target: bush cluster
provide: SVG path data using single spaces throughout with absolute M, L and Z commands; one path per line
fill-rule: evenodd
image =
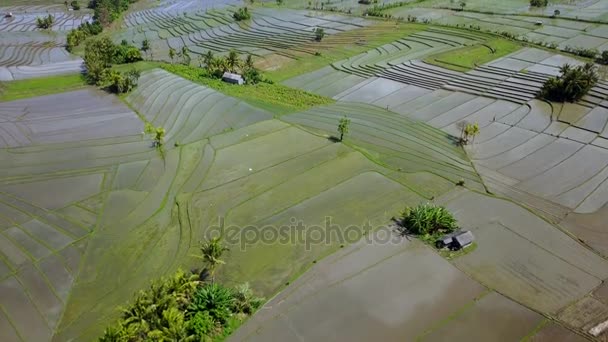
M 573 67 L 568 64 L 566 64 L 560 68 L 560 76 L 549 78 L 544 84 L 540 91 L 539 96 L 547 100 L 561 102 L 574 102 L 580 99 L 587 94 L 590 89 L 598 82 L 599 78 L 597 74 L 595 66 L 591 62 L 581 66 Z
M 124 41 L 120 44 L 116 45 L 107 37 L 86 41 L 84 60 L 87 71 L 87 77 L 90 83 L 95 84 L 115 93 L 123 93 L 132 90 L 137 84 L 139 73 L 133 70 L 125 73 L 121 73 L 111 69 L 113 64 L 119 64 L 136 62 L 142 59 L 140 51 L 135 47 Z
M 237 11 L 233 13 L 233 18 L 237 21 L 247 20 L 251 18 L 251 15 L 247 7 L 244 7 L 237 9 Z
M 457 221 L 453 216 L 446 208 L 429 204 L 425 204 L 414 207 L 408 207 L 402 212 L 401 219 L 401 226 L 405 233 L 418 235 L 424 238 L 434 238 L 440 235 L 452 232 L 458 229 Z
M 46 30 L 51 28 L 54 23 L 55 18 L 50 14 L 48 16 L 44 17 L 37 17 L 36 20 L 36 26 L 41 29 L 45 29 Z
M 264 299 L 256 297 L 247 283 L 235 288 L 229 288 L 218 283 L 201 280 L 199 276 L 192 273 L 179 270 L 174 275 L 154 281 L 148 289 L 137 294 L 132 302 L 123 309 L 121 318 L 113 325 L 107 328 L 99 341 L 103 342 L 116 341 L 206 341 L 223 336 L 227 333 L 231 322 L 235 320 L 241 320 L 252 314 L 263 303 Z
M 102 32 L 103 29 L 99 22 L 92 22 L 94 23 L 85 22 L 75 29 L 70 30 L 67 36 L 67 44 L 66 49 L 71 52 L 74 48 L 83 42 L 87 37 L 96 35 Z
M 548 0 L 530 0 L 530 6 L 535 7 L 546 7 L 548 4 Z

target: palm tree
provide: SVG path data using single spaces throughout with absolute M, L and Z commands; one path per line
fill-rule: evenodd
M 183 59 L 183 63 L 187 65 L 189 65 L 191 60 L 188 50 L 186 46 L 183 46 L 181 50 L 181 56 Z
M 235 50 L 231 50 L 226 58 L 226 63 L 229 71 L 232 72 L 236 72 L 240 65 L 240 60 L 238 54 Z
M 248 54 L 245 61 L 245 67 L 248 69 L 252 69 L 256 68 L 254 66 L 253 56 L 250 54 Z
M 172 65 L 173 63 L 173 61 L 176 55 L 176 50 L 174 48 L 170 48 L 169 51 L 169 56 L 171 60 Z
M 202 255 L 196 257 L 203 259 L 207 263 L 208 267 L 212 280 L 214 279 L 214 275 L 216 268 L 220 265 L 225 263 L 221 258 L 224 252 L 230 250 L 222 245 L 220 236 L 204 242 L 201 242 L 200 249 Z
M 203 59 L 206 66 L 209 67 L 214 59 L 214 55 L 212 51 L 210 50 L 208 50 L 206 54 L 203 55 Z

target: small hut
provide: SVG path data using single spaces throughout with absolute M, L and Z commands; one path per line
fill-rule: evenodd
M 238 74 L 233 73 L 225 72 L 222 77 L 222 81 L 233 84 L 243 85 L 244 84 L 244 80 L 242 76 Z
M 455 250 L 459 250 L 468 247 L 473 244 L 474 238 L 473 233 L 469 231 L 465 231 L 453 237 L 453 241 L 451 246 L 451 249 Z
M 474 240 L 473 234 L 469 231 L 458 230 L 456 231 L 445 235 L 436 241 L 436 247 L 439 249 L 448 248 L 454 250 L 459 250 L 467 247 L 471 245 Z

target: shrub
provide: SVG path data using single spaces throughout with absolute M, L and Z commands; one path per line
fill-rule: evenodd
M 608 64 L 608 50 L 606 50 L 602 52 L 600 56 L 597 60 L 598 63 L 604 64 Z
M 236 287 L 233 294 L 234 298 L 232 309 L 233 313 L 241 313 L 251 315 L 255 310 L 261 306 L 264 301 L 264 298 L 256 297 L 253 292 L 248 283 L 245 283 Z
M 318 27 L 313 30 L 313 31 L 315 34 L 315 39 L 316 41 L 320 41 L 324 38 L 325 34 L 324 29 L 319 27 Z
M 140 73 L 135 69 L 122 73 L 118 71 L 109 69 L 105 69 L 102 73 L 100 78 L 97 83 L 101 87 L 105 88 L 112 93 L 121 94 L 129 92 L 136 87 L 139 79 Z
M 217 283 L 213 283 L 209 284 L 206 284 L 198 289 L 194 294 L 191 303 L 188 307 L 188 312 L 195 313 L 201 311 L 207 311 L 213 320 L 221 324 L 225 324 L 231 316 L 232 314 L 231 308 L 233 307 L 235 300 L 231 290 Z
M 71 2 L 70 5 L 71 6 L 73 10 L 80 10 L 80 6 L 78 2 L 75 0 Z
M 112 63 L 116 64 L 120 64 L 131 63 L 143 60 L 140 50 L 136 46 L 130 45 L 124 40 L 120 45 L 115 46 L 114 51 Z
M 535 7 L 546 7 L 548 4 L 548 0 L 530 0 L 530 6 Z
M 233 18 L 237 21 L 247 20 L 251 18 L 250 12 L 249 12 L 247 7 L 245 7 L 237 9 L 237 11 L 233 13 Z
M 199 339 L 203 338 L 211 334 L 216 326 L 212 316 L 206 311 L 199 311 L 190 319 L 188 328 L 191 334 L 195 336 Z
M 408 207 L 402 212 L 401 225 L 407 233 L 424 236 L 434 236 L 451 232 L 458 228 L 456 220 L 448 210 L 443 207 L 437 206 L 430 204 L 426 204 L 413 207 Z
M 43 29 L 50 29 L 54 23 L 54 18 L 53 16 L 49 14 L 48 16 L 41 18 L 40 17 L 36 18 L 36 24 L 38 28 Z
M 540 91 L 539 96 L 547 100 L 561 102 L 573 102 L 580 99 L 598 82 L 599 78 L 595 67 L 592 63 L 588 63 L 582 66 L 572 67 L 566 64 L 560 68 L 560 76 L 549 78 L 544 84 Z

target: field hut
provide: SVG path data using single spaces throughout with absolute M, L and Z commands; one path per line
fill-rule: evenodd
M 459 250 L 465 248 L 473 244 L 474 238 L 473 233 L 469 231 L 465 231 L 453 237 L 453 240 L 451 245 L 451 249 L 455 250 Z
M 461 233 L 461 231 L 456 231 L 445 235 L 436 241 L 436 247 L 439 249 L 447 248 L 451 246 L 452 245 L 454 236 L 455 236 Z
M 223 81 L 228 83 L 242 85 L 244 84 L 244 80 L 242 76 L 238 74 L 233 73 L 225 72 L 222 77 L 222 79 Z

